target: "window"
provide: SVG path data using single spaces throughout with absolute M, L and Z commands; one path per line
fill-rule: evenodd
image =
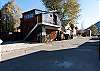
M 29 19 L 33 17 L 33 14 L 26 14 L 25 16 L 24 14 L 24 19 Z
M 50 16 L 51 17 L 52 17 L 51 13 Z
M 28 19 L 33 17 L 33 16 L 32 12 L 30 15 L 29 13 L 29 18 Z

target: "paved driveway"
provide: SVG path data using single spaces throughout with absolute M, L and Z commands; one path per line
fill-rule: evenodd
M 87 42 L 79 46 L 78 47 L 78 48 L 69 49 L 65 49 L 52 51 L 46 51 L 44 50 L 37 52 L 24 56 L 16 58 L 0 63 L 0 71 L 99 71 L 100 66 L 100 62 L 98 58 L 98 55 L 97 48 L 99 48 L 99 46 L 98 39 L 94 38 L 92 39 L 91 39 Z

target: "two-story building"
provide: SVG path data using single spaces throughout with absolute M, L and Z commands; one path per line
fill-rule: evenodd
M 23 39 L 25 40 L 29 40 L 37 42 L 44 42 L 49 40 L 50 41 L 56 40 L 57 36 L 57 32 L 61 29 L 61 23 L 60 19 L 58 15 L 58 12 L 54 11 L 49 12 L 45 11 L 37 10 L 38 9 L 34 9 L 23 13 L 22 15 L 21 22 L 21 26 L 20 26 L 22 34 L 23 34 Z

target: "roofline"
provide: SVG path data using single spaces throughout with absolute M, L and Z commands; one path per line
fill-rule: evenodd
M 48 11 L 44 11 L 37 9 L 33 9 L 28 11 L 22 13 L 22 14 L 30 12 L 35 10 L 43 12 L 47 12 Z
M 60 13 L 57 11 L 44 11 L 37 9 L 33 9 L 22 13 L 23 14 L 36 10 L 39 11 L 47 13 Z M 43 14 L 44 14 L 45 13 L 43 13 Z

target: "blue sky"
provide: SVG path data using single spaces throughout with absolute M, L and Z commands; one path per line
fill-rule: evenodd
M 99 5 L 100 1 L 100 0 L 79 0 L 81 10 L 80 15 L 81 15 L 78 22 L 79 22 L 78 26 L 79 28 L 83 27 L 84 29 L 95 23 L 100 20 L 100 13 L 99 15 L 100 9 L 100 3 Z M 46 9 L 43 5 L 41 1 L 42 0 L 16 0 L 17 5 L 21 8 L 23 12 L 26 11 L 36 8 L 37 9 L 46 10 Z M 0 8 L 6 3 L 10 0 L 0 0 Z
M 81 14 L 79 21 L 80 25 L 78 26 L 82 27 L 83 25 L 83 28 L 86 28 L 90 26 L 90 25 L 95 23 L 100 20 L 99 9 L 100 9 L 100 5 L 99 4 L 100 0 L 80 0 L 80 4 L 81 10 L 80 14 Z M 81 24 L 82 24 L 82 25 L 81 26 Z

